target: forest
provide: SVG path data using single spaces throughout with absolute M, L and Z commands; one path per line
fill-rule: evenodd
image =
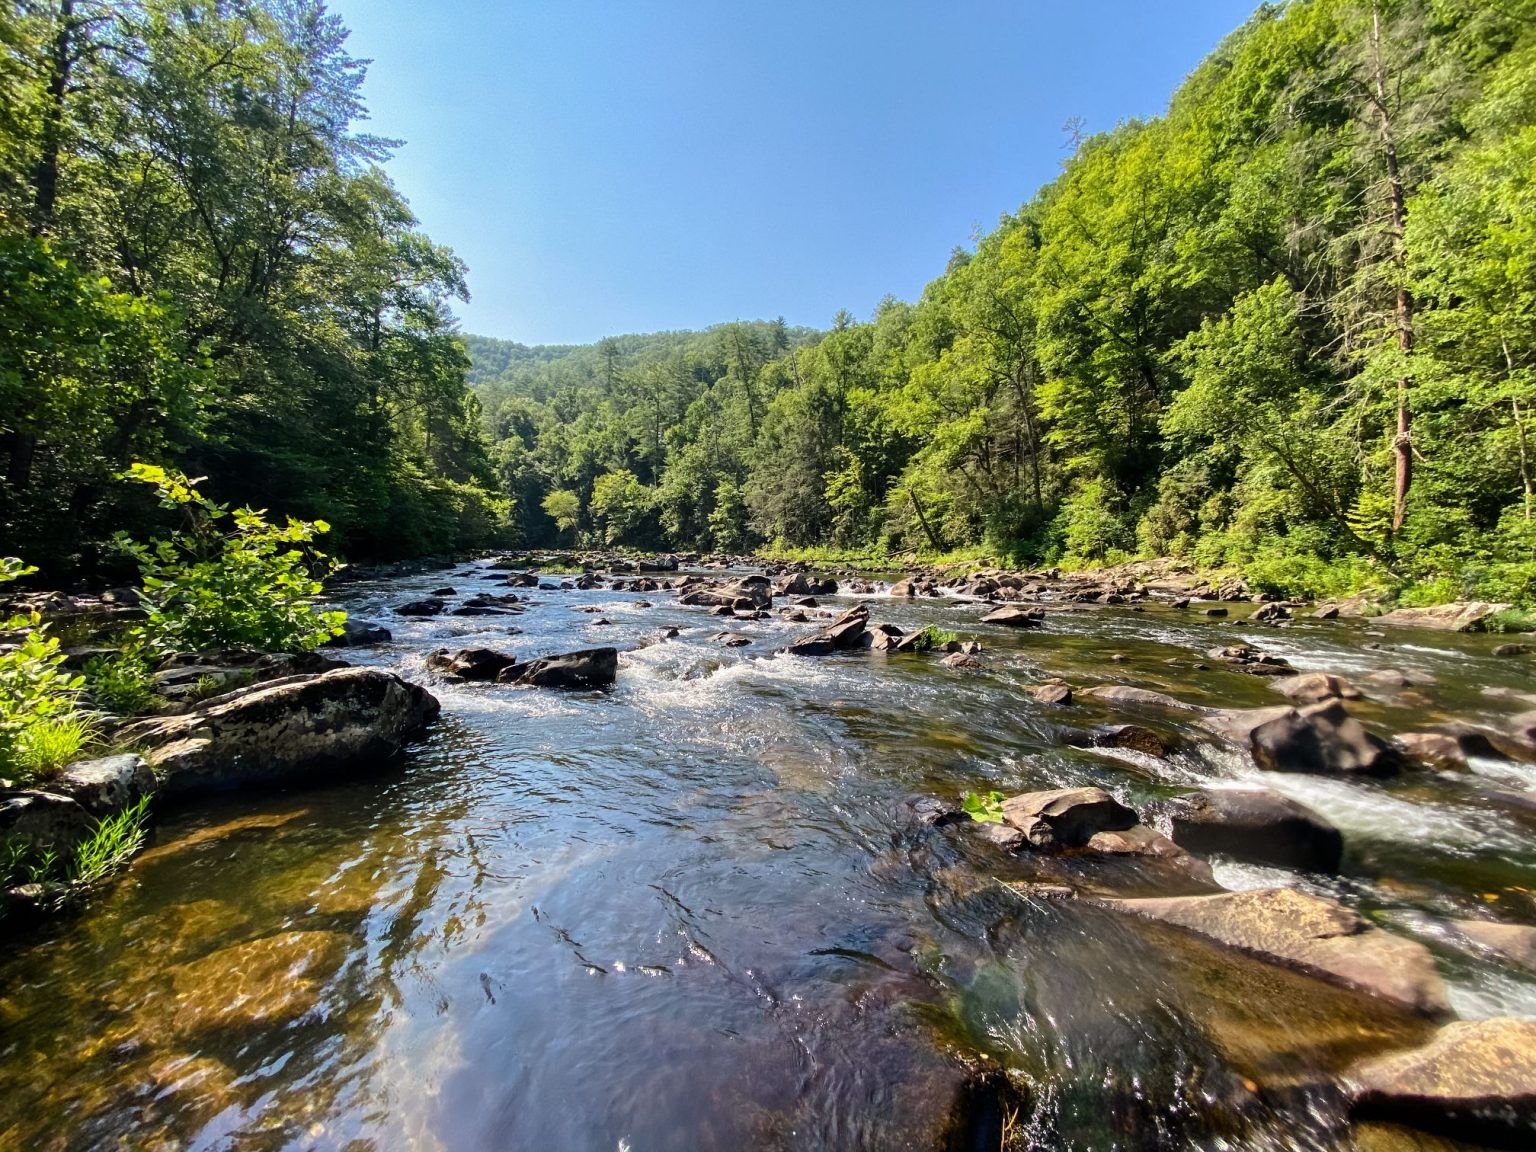
M 395 142 L 361 131 L 364 63 L 347 54 L 345 27 L 317 0 L 275 0 L 233 4 L 210 0 L 53 0 L 0 5 L 0 540 L 51 578 L 98 577 L 130 564 L 111 543 L 115 530 L 159 523 L 154 497 L 123 477 L 135 460 L 171 464 L 203 477 L 219 499 L 331 524 L 333 547 L 352 557 L 385 558 L 481 547 L 505 537 L 509 503 L 497 490 L 450 305 L 467 296 L 463 263 L 427 237 L 383 169 Z
M 1416 603 L 1470 596 L 1529 604 L 1536 596 L 1531 407 L 1536 400 L 1536 2 L 1296 0 L 1263 6 L 1186 80 L 1162 117 L 1082 138 L 1060 174 L 968 250 L 958 249 L 915 304 L 886 298 L 867 322 L 841 312 L 824 333 L 756 321 L 551 349 L 466 337 L 491 442 L 491 464 L 525 541 L 893 558 L 953 554 L 1031 563 L 1099 564 L 1137 555 L 1181 556 L 1202 567 L 1239 567 L 1256 588 L 1312 597 L 1376 588 Z

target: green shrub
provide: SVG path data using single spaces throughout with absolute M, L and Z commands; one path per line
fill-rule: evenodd
M 958 641 L 959 637 L 955 632 L 939 628 L 937 625 L 927 625 L 919 635 L 923 638 L 917 642 L 918 647 L 926 649 L 945 646 Z
M 145 826 L 150 798 L 147 794 L 134 805 L 100 820 L 93 835 L 77 847 L 67 869 L 67 881 L 77 889 L 86 889 L 97 884 L 123 866 L 142 847 L 146 833 Z
M 114 656 L 95 657 L 87 663 L 85 669 L 86 694 L 94 705 L 106 711 L 126 716 L 138 715 L 150 710 L 157 700 L 156 686 L 149 663 L 138 650 L 130 649 Z
M 90 740 L 91 724 L 77 709 L 83 680 L 63 669 L 64 657 L 56 637 L 51 636 L 35 612 L 0 622 L 0 628 L 12 636 L 11 646 L 0 651 L 0 773 L 16 776 L 23 783 L 62 767 Z M 0 584 L 34 571 L 14 558 L 0 559 Z
M 985 793 L 967 792 L 963 799 L 962 808 L 974 821 L 984 823 L 1003 823 L 1002 805 L 1006 798 L 1003 792 L 993 790 Z
M 149 617 L 131 636 L 151 654 L 245 648 L 272 651 L 308 651 L 341 632 L 345 612 L 316 610 L 314 602 L 322 588 L 319 578 L 335 566 L 310 544 L 330 528 L 324 521 L 306 522 L 289 518 L 284 526 L 269 523 L 262 513 L 244 507 L 233 511 L 202 496 L 185 475 L 158 467 L 135 463 L 130 477 L 155 486 L 164 506 L 183 512 L 187 529 L 146 546 L 119 537 L 120 546 L 137 558 L 142 574 L 142 597 Z

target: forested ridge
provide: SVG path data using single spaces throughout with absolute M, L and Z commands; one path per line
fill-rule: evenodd
M 731 550 L 768 545 L 886 554 L 971 550 L 1024 562 L 1101 562 L 1136 554 L 1177 554 L 1207 566 L 1238 565 L 1258 587 L 1312 596 L 1375 586 L 1421 601 L 1471 595 L 1529 603 L 1536 596 L 1530 415 L 1536 376 L 1536 3 L 1457 0 L 1300 0 L 1262 7 L 1187 79 L 1162 117 L 1082 139 L 1059 175 L 969 251 L 958 250 L 915 304 L 886 299 L 867 323 L 842 314 L 820 335 L 762 323 L 732 323 L 701 333 L 616 338 L 588 348 L 536 348 L 469 338 L 501 484 L 512 495 L 524 539 Z
M 468 362 L 449 305 L 466 294 L 464 266 L 426 236 L 382 168 L 395 143 L 360 130 L 365 63 L 347 54 L 345 28 L 318 0 L 30 0 L 0 6 L 0 532 L 5 545 L 55 578 L 97 574 L 127 562 L 106 544 L 115 531 L 158 517 L 153 497 L 120 477 L 136 459 L 171 464 L 205 477 L 216 498 L 331 523 L 330 546 L 356 557 L 389 557 L 482 546 L 503 538 L 508 503 L 493 489 L 477 403 L 465 383 Z

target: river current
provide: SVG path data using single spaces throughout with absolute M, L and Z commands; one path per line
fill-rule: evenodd
M 1076 686 L 1125 682 L 1223 709 L 1283 703 L 1269 680 L 1202 664 L 1206 649 L 1247 639 L 1297 666 L 1353 678 L 1391 667 L 1415 682 L 1349 706 L 1383 736 L 1454 718 L 1488 725 L 1533 706 L 1529 658 L 1494 658 L 1495 639 L 1300 619 L 1282 628 L 1214 621 L 1157 605 L 1053 611 L 1039 632 L 980 625 L 981 603 L 868 597 L 874 621 L 943 628 L 983 643 L 984 670 L 946 668 L 937 653 L 793 658 L 772 651 L 814 627 L 778 619 L 720 621 L 664 592 L 528 591 L 518 617 L 395 617 L 390 607 L 450 583 L 459 595 L 504 590 L 501 572 L 465 568 L 345 587 L 341 605 L 394 631 L 392 643 L 345 654 L 429 684 L 445 710 L 430 738 L 378 772 L 272 793 L 231 795 L 164 811 L 141 858 L 80 915 L 10 943 L 0 955 L 0 1149 L 629 1150 L 1028 1148 L 1049 1149 L 1423 1149 L 1455 1147 L 1386 1126 L 1350 1124 L 1336 1077 L 1352 1060 L 1425 1039 L 1430 1026 L 1365 999 L 1078 901 L 1034 899 L 1006 882 L 1043 879 L 1088 893 L 1159 894 L 1169 881 L 1132 860 L 1008 858 L 965 826 L 930 827 L 913 813 L 912 798 L 1099 784 L 1142 813 L 1180 789 L 1258 781 L 1318 809 L 1344 832 L 1346 865 L 1332 878 L 1213 861 L 1226 888 L 1293 885 L 1331 896 L 1432 948 L 1459 1017 L 1536 1014 L 1536 978 L 1466 945 L 1448 925 L 1457 918 L 1536 919 L 1536 812 L 1513 799 L 1536 788 L 1532 766 L 1474 758 L 1468 771 L 1416 771 L 1385 782 L 1264 773 L 1177 715 L 1037 704 L 1021 688 L 1056 675 Z M 487 645 L 533 657 L 604 643 L 623 652 L 616 688 L 595 694 L 447 682 L 426 667 L 432 649 Z M 1176 744 L 1168 757 L 1066 744 L 1065 732 L 1119 720 L 1145 722 Z M 724 627 L 752 641 L 734 649 L 711 640 Z

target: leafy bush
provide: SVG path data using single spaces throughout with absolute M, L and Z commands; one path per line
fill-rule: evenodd
M 23 782 L 45 775 L 68 763 L 90 739 L 91 725 L 77 710 L 83 679 L 65 671 L 57 637 L 51 637 L 36 613 L 16 616 L 0 624 L 0 628 L 14 636 L 12 646 L 0 651 L 0 772 L 17 775 Z M 0 559 L 0 584 L 34 571 L 14 558 Z
M 918 642 L 919 646 L 923 648 L 942 647 L 950 643 L 958 641 L 959 637 L 955 632 L 939 628 L 937 625 L 929 625 L 920 632 L 923 639 Z
M 118 544 L 137 559 L 142 573 L 142 598 L 149 615 L 132 637 L 151 653 L 247 648 L 271 651 L 308 651 L 341 632 L 346 613 L 315 610 L 314 599 L 322 590 L 319 578 L 335 567 L 329 559 L 310 545 L 330 528 L 324 521 L 305 522 L 289 518 L 283 526 L 269 523 L 262 513 L 248 508 L 229 509 L 202 496 L 184 474 L 136 462 L 129 472 L 132 478 L 155 486 L 163 506 L 183 512 L 187 529 L 145 546 L 120 537 Z
M 993 790 L 985 793 L 967 792 L 963 799 L 962 808 L 974 821 L 982 823 L 1003 823 L 1002 804 L 1006 798 L 1003 792 Z
M 121 715 L 137 715 L 150 710 L 158 698 L 149 663 L 137 649 L 130 649 L 113 656 L 102 656 L 91 659 L 85 666 L 86 694 L 96 707 Z

